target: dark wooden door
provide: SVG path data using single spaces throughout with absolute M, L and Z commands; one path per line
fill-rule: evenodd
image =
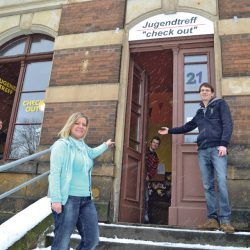
M 173 135 L 172 148 L 173 169 L 172 176 L 172 195 L 171 206 L 169 212 L 169 223 L 172 225 L 176 225 L 195 226 L 206 221 L 206 210 L 204 194 L 200 173 L 198 162 L 196 139 L 198 134 L 198 130 L 196 130 L 184 135 Z M 214 85 L 214 56 L 213 43 L 211 43 L 211 48 L 207 43 L 205 48 L 185 48 L 177 50 L 175 54 L 176 69 L 175 76 L 174 76 L 176 84 L 173 91 L 174 101 L 178 99 L 173 107 L 174 116 L 173 127 L 180 126 L 192 119 L 199 107 L 200 100 L 199 89 L 200 83 L 207 82 Z
M 131 57 L 130 63 L 129 78 L 126 114 L 125 131 L 124 142 L 123 157 L 120 200 L 119 215 L 119 221 L 124 222 L 138 223 L 142 222 L 143 215 L 144 185 L 144 166 L 145 144 L 146 127 L 147 101 L 147 74 L 140 66 L 136 64 Z

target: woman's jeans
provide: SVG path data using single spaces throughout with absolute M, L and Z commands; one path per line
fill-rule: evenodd
M 66 204 L 62 208 L 62 213 L 58 214 L 54 211 L 53 212 L 54 221 L 55 225 L 54 233 L 55 235 L 51 250 L 68 250 L 70 247 L 70 238 L 76 226 L 81 237 L 81 241 L 79 245 L 76 249 L 79 250 L 93 250 L 98 245 L 99 239 L 99 233 L 97 213 L 93 202 L 90 197 L 83 197 L 69 196 Z
M 204 188 L 207 207 L 208 215 L 208 220 L 213 218 L 217 220 L 221 223 L 230 223 L 231 211 L 229 201 L 227 185 L 227 155 L 222 157 L 218 157 L 218 147 L 210 147 L 212 148 L 203 149 L 198 151 L 199 164 Z M 215 178 L 217 181 L 217 186 L 215 189 Z M 219 210 L 217 214 L 217 207 Z M 217 205 L 218 202 L 219 208 Z

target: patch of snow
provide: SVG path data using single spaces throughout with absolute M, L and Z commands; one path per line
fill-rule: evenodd
M 0 250 L 4 250 L 8 249 L 8 247 L 12 246 L 15 242 L 22 238 L 27 232 L 33 228 L 48 216 L 51 212 L 50 203 L 50 199 L 46 197 L 44 197 L 34 203 L 25 209 L 15 215 L 0 225 L 0 238 L 1 236 L 0 245 Z
M 128 239 L 118 238 L 112 238 L 100 237 L 100 241 L 107 242 L 114 242 L 122 244 L 127 244 L 146 245 L 166 247 L 178 248 L 189 249 L 200 249 L 223 250 L 245 250 L 249 248 L 242 247 L 238 247 L 226 246 L 228 247 L 220 246 L 213 246 L 206 244 L 207 245 L 195 244 L 178 243 L 162 242 L 158 242 L 139 240 Z
M 200 230 L 196 229 L 174 228 L 155 227 L 145 226 L 127 225 L 121 224 L 115 224 L 99 223 L 99 225 L 107 227 L 112 227 L 129 228 L 147 229 L 152 230 L 159 230 L 171 232 L 172 231 L 189 232 L 201 233 L 204 234 L 204 233 L 209 234 L 225 234 L 225 233 L 219 230 L 212 231 L 210 230 Z M 249 235 L 250 237 L 250 232 L 236 232 L 233 234 L 242 235 Z
M 127 239 L 123 238 L 118 238 L 116 237 L 114 238 L 100 237 L 100 242 L 107 242 L 111 243 L 128 244 L 145 245 L 150 246 L 148 245 L 154 246 L 165 247 L 189 249 L 193 250 L 197 249 L 216 250 L 245 250 L 250 248 L 243 247 L 223 246 L 214 246 L 207 244 L 204 245 L 200 244 L 193 244 L 181 243 L 161 242 L 157 242 L 142 240 Z M 71 239 L 76 239 L 80 240 L 81 239 L 80 235 L 76 234 L 72 234 Z M 49 234 L 50 236 L 54 236 L 53 232 Z M 38 250 L 44 250 L 42 249 L 44 248 L 40 249 Z

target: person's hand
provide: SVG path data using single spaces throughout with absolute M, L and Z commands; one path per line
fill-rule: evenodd
M 225 156 L 227 153 L 227 148 L 223 146 L 219 146 L 218 149 L 218 153 L 219 157 Z
M 163 135 L 168 134 L 169 128 L 167 127 L 161 127 L 160 131 L 159 129 L 158 132 L 159 134 Z
M 51 202 L 51 207 L 53 211 L 54 211 L 58 214 L 60 214 L 62 211 L 62 206 L 61 202 L 53 202 L 52 204 Z
M 112 139 L 110 139 L 105 142 L 108 147 L 110 148 L 110 147 L 114 146 L 115 142 L 112 141 Z

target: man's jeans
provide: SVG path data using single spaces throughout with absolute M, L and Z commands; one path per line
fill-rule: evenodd
M 70 237 L 76 226 L 81 237 L 81 241 L 79 245 L 76 249 L 79 250 L 93 250 L 98 245 L 99 239 L 99 233 L 97 213 L 93 202 L 90 197 L 83 197 L 69 196 L 67 202 L 62 209 L 62 213 L 58 214 L 53 211 L 53 214 L 55 226 L 54 232 L 55 236 L 51 249 L 52 250 L 68 250 L 70 247 Z
M 198 151 L 199 164 L 204 188 L 207 207 L 208 214 L 208 218 L 211 219 L 213 218 L 218 220 L 221 223 L 226 223 L 230 222 L 231 212 L 228 195 L 227 182 L 227 156 L 219 157 L 218 154 L 218 147 L 210 147 L 212 148 L 203 149 Z M 217 190 L 215 190 L 215 178 L 217 181 Z M 218 216 L 217 209 L 217 202 L 219 206 L 219 214 Z M 218 195 L 216 194 L 218 190 Z

